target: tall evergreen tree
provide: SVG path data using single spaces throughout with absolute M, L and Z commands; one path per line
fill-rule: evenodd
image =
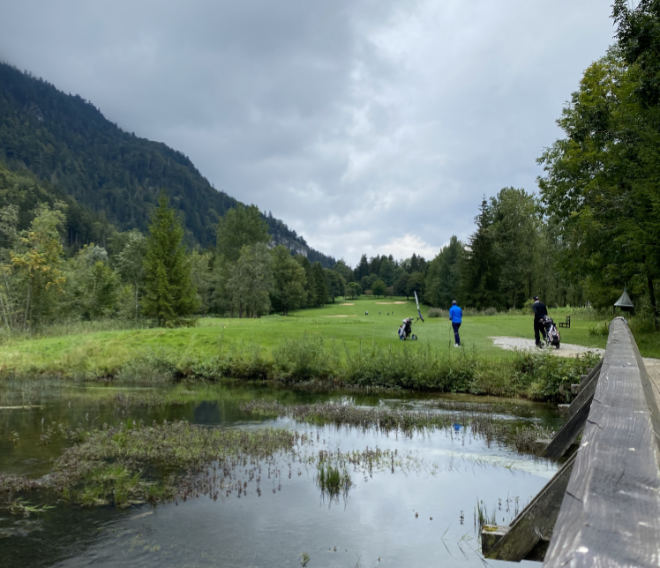
M 353 272 L 349 266 L 342 260 L 338 260 L 335 264 L 332 269 L 340 275 L 346 283 L 353 281 L 354 277 Z
M 432 306 L 448 308 L 453 299 L 460 299 L 462 268 L 464 252 L 464 247 L 457 237 L 453 235 L 448 245 L 430 262 L 425 281 L 424 301 Z
M 311 286 L 313 306 L 321 306 L 327 303 L 329 298 L 329 294 L 328 285 L 326 281 L 324 270 L 320 262 L 314 262 L 311 267 Z
M 464 282 L 465 286 L 464 295 L 467 299 L 466 304 L 479 308 L 484 308 L 498 305 L 493 296 L 493 291 L 497 291 L 499 279 L 499 267 L 494 254 L 494 239 L 492 233 L 492 213 L 488 203 L 484 197 L 481 204 L 479 215 L 475 218 L 477 229 L 470 239 L 466 257 Z
M 161 196 L 150 225 L 146 245 L 146 252 L 144 261 L 145 279 L 145 293 L 143 301 L 143 312 L 146 316 L 155 318 L 160 326 L 171 326 L 180 323 L 182 319 L 193 314 L 197 307 L 197 301 L 191 278 L 191 268 L 183 244 L 183 229 L 174 212 L 169 206 L 166 196 Z
M 369 263 L 365 254 L 363 254 L 360 259 L 359 263 L 354 272 L 354 280 L 359 283 L 364 277 L 368 276 L 370 272 L 370 268 Z
M 305 275 L 305 282 L 304 286 L 305 292 L 304 300 L 302 305 L 305 307 L 311 307 L 315 306 L 315 298 L 313 286 L 312 263 L 304 256 L 299 254 L 294 257 L 294 260 L 303 268 Z

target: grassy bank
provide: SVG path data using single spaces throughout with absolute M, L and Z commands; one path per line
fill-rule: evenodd
M 532 315 L 524 314 L 485 315 L 466 313 L 461 331 L 463 347 L 454 348 L 450 324 L 445 317 L 426 317 L 424 322 L 416 321 L 412 327 L 419 340 L 402 342 L 397 339 L 396 330 L 402 318 L 416 315 L 414 303 L 398 299 L 365 299 L 351 302 L 341 302 L 318 309 L 256 319 L 202 318 L 195 327 L 174 329 L 116 329 L 102 330 L 78 324 L 41 337 L 7 339 L 0 346 L 0 378 L 54 377 L 69 380 L 103 380 L 120 384 L 156 384 L 184 379 L 214 381 L 224 378 L 272 380 L 290 384 L 321 382 L 338 386 L 387 387 L 529 397 L 542 400 L 558 398 L 562 384 L 573 382 L 594 362 L 588 359 L 562 359 L 545 354 L 529 354 L 504 351 L 493 345 L 492 336 L 532 337 Z M 608 321 L 595 319 L 590 312 L 564 309 L 550 312 L 560 322 L 570 312 L 572 319 L 571 329 L 562 329 L 563 342 L 604 348 Z

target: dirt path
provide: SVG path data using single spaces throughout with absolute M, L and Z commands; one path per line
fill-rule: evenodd
M 529 339 L 513 337 L 497 336 L 492 338 L 494 345 L 508 350 L 529 351 L 533 351 L 537 352 L 546 351 L 558 356 L 567 357 L 574 357 L 578 355 L 591 352 L 603 355 L 604 349 L 561 343 L 560 349 L 550 348 L 545 348 L 541 350 L 536 347 L 534 339 Z

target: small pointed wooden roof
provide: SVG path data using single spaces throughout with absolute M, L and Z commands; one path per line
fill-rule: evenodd
M 615 307 L 624 308 L 634 308 L 634 305 L 629 296 L 625 288 L 623 292 L 619 298 L 614 304 Z

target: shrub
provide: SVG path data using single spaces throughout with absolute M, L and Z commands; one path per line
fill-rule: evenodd
M 609 334 L 609 322 L 599 322 L 589 328 L 589 335 L 594 336 L 603 337 L 607 337 Z
M 173 363 L 163 356 L 154 353 L 150 353 L 129 361 L 120 368 L 119 368 L 114 377 L 115 382 L 122 384 L 158 385 L 172 382 L 177 374 L 177 370 Z
M 427 344 L 418 344 L 414 342 L 399 342 L 384 349 L 373 345 L 365 347 L 361 345 L 357 353 L 347 353 L 345 379 L 347 383 L 366 386 L 406 388 L 406 389 L 463 392 L 467 392 L 475 374 L 476 362 L 472 355 L 462 352 L 454 356 L 443 356 L 441 351 L 433 348 Z
M 315 379 L 326 379 L 332 376 L 337 365 L 337 361 L 333 349 L 326 349 L 324 340 L 320 337 L 303 336 L 302 338 L 286 340 L 278 347 L 273 350 L 274 370 L 276 377 L 287 382 L 297 382 Z
M 519 393 L 531 399 L 536 400 L 567 402 L 571 399 L 571 384 L 579 382 L 580 376 L 584 374 L 598 362 L 599 356 L 592 354 L 586 354 L 575 360 L 554 357 L 549 354 L 541 355 L 528 353 L 519 353 L 514 363 L 514 372 L 511 380 Z

